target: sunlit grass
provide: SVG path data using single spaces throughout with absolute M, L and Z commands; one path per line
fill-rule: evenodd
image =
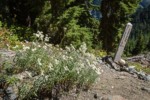
M 140 63 L 136 62 L 131 62 L 130 61 L 129 66 L 135 66 L 135 68 L 137 71 L 141 71 L 141 70 L 148 74 L 150 74 L 150 66 L 148 67 L 143 67 Z

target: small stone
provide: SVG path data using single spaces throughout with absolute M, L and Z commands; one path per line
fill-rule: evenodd
M 135 68 L 135 66 L 129 66 L 129 68 Z
M 139 73 L 138 71 L 138 78 L 143 80 L 147 80 L 147 78 L 144 72 L 140 71 Z
M 134 74 L 133 77 L 136 78 L 137 78 L 137 74 Z
M 150 93 L 150 88 L 148 88 L 142 87 L 141 90 L 145 91 L 149 93 Z
M 0 97 L 0 100 L 2 100 L 4 99 Z
M 0 89 L 0 97 L 3 97 L 4 95 L 4 93 L 3 89 Z M 1 98 L 0 100 L 2 100 Z
M 94 98 L 97 99 L 98 98 L 97 94 L 94 94 Z
M 104 62 L 101 60 L 99 60 L 99 63 L 102 64 Z
M 103 58 L 105 62 L 109 64 L 111 68 L 116 69 L 114 70 L 120 71 L 120 66 L 116 64 L 113 60 L 111 56 L 105 56 L 107 57 Z
M 121 59 L 119 60 L 119 64 L 124 65 L 126 64 L 125 60 Z
M 6 93 L 9 94 L 13 93 L 13 91 L 12 87 L 9 87 L 6 89 Z
M 147 75 L 146 78 L 147 81 L 150 81 L 150 75 Z
M 113 89 L 114 87 L 115 86 L 110 87 Z
M 12 95 L 9 95 L 10 100 L 16 100 L 17 96 L 14 94 L 10 94 Z
M 138 72 L 135 70 L 135 66 L 129 66 L 128 71 L 130 74 L 133 74 Z

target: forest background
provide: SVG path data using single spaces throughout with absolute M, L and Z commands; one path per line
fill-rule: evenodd
M 84 41 L 87 45 L 89 50 L 93 49 L 96 50 L 103 50 L 108 53 L 113 52 L 116 50 L 124 30 L 127 22 L 131 22 L 133 24 L 133 28 L 131 33 L 130 38 L 125 49 L 125 55 L 134 55 L 148 51 L 150 51 L 150 0 L 133 0 L 135 1 L 129 0 L 119 0 L 121 1 L 116 0 L 110 1 L 112 0 L 0 0 L 0 29 L 2 30 L 7 29 L 13 37 L 12 41 L 16 40 L 17 41 L 25 41 L 23 40 L 32 41 L 33 39 L 33 33 L 36 33 L 38 31 L 42 31 L 44 35 L 50 37 L 49 42 L 55 45 L 61 45 L 59 46 L 64 47 L 67 45 L 73 44 L 77 49 Z M 2 35 L 0 38 L 1 42 L 3 40 Z

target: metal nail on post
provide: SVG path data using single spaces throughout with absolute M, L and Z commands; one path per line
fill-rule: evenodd
M 119 46 L 114 58 L 114 62 L 118 63 L 118 61 L 120 61 L 122 54 L 124 50 L 124 48 L 126 44 L 130 34 L 132 28 L 132 24 L 131 23 L 127 23 L 125 30 L 122 36 L 122 38 L 120 42 Z

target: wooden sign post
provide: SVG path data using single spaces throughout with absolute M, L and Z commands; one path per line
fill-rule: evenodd
M 122 36 L 122 38 L 119 45 L 118 49 L 115 55 L 114 62 L 118 63 L 118 61 L 120 61 L 122 53 L 123 53 L 125 45 L 126 45 L 128 38 L 130 34 L 132 28 L 132 24 L 131 23 L 127 23 L 125 30 Z

